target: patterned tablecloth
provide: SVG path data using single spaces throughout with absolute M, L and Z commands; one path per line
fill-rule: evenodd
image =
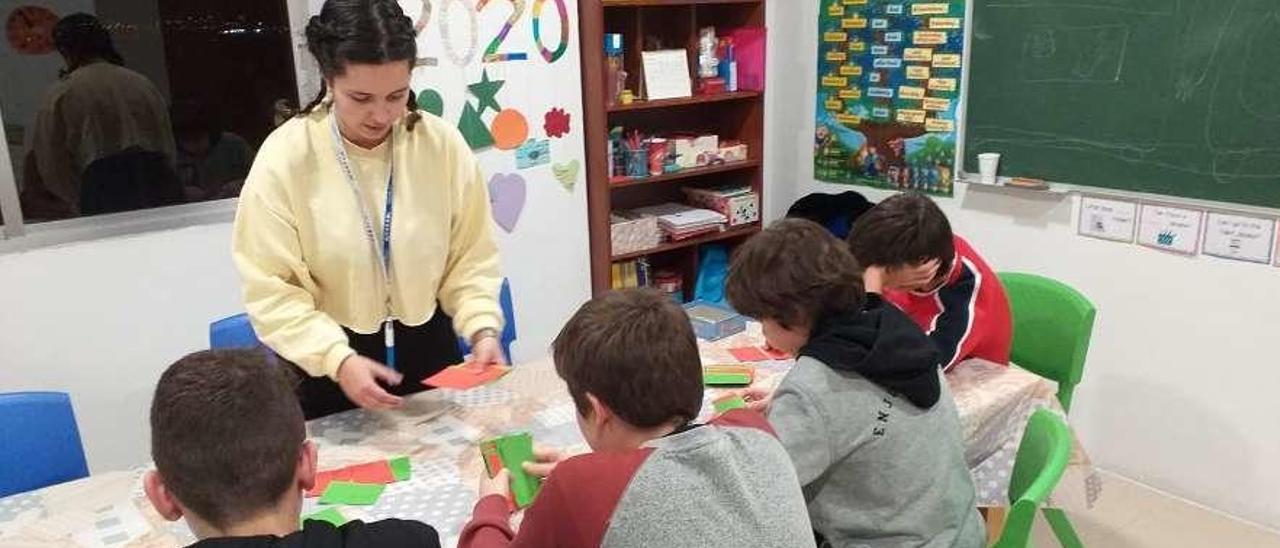
M 513 372 L 495 384 L 468 391 L 439 390 L 408 397 L 404 408 L 389 412 L 349 411 L 308 423 L 309 434 L 320 448 L 321 470 L 400 455 L 412 458 L 412 479 L 390 485 L 375 506 L 339 508 L 348 518 L 371 520 L 393 517 L 421 520 L 438 528 L 447 546 L 453 546 L 475 500 L 477 481 L 483 469 L 476 446 L 482 438 L 512 431 L 529 430 L 537 443 L 577 452 L 587 450 L 576 426 L 574 406 L 548 359 L 515 367 Z M 147 465 L 127 471 L 96 474 L 90 478 L 0 500 L 0 546 L 112 546 L 167 547 L 183 545 L 195 541 L 183 522 L 167 523 L 154 511 L 142 492 L 141 477 Z M 1028 415 L 1041 406 L 1059 410 L 1054 384 L 1015 367 L 1010 368 L 969 361 L 948 376 L 965 431 L 966 453 L 982 505 L 1002 505 L 1017 445 Z M 1100 492 L 1100 480 L 1077 442 L 1069 470 L 1054 495 L 1053 504 L 1071 508 L 1090 507 Z M 732 363 L 729 347 L 760 344 L 759 326 L 753 324 L 746 333 L 702 346 L 704 363 Z M 790 361 L 760 363 L 757 382 L 775 386 L 790 366 Z M 305 499 L 303 513 L 317 510 L 316 499 Z M 704 403 L 704 415 L 718 391 L 708 390 Z

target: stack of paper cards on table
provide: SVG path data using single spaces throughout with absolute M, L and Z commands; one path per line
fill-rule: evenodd
M 467 364 L 458 364 L 446 368 L 442 371 L 423 380 L 422 384 L 433 387 L 465 390 L 493 382 L 505 375 L 512 369 L 508 366 L 490 365 L 480 369 Z
M 704 366 L 703 371 L 704 384 L 708 386 L 746 386 L 751 384 L 754 379 L 754 368 L 748 365 L 740 364 L 724 364 L 720 365 L 710 365 Z
M 712 210 L 698 208 L 683 204 L 672 202 L 634 210 L 635 213 L 657 217 L 659 225 L 668 238 L 674 241 L 682 240 L 703 234 L 722 231 L 729 219 L 724 215 Z
M 314 486 L 306 492 L 306 497 L 320 497 L 319 504 L 324 505 L 348 505 L 363 506 L 375 504 L 385 489 L 386 485 L 411 479 L 411 464 L 408 457 L 397 457 L 392 459 L 376 461 L 317 472 Z M 338 527 L 348 520 L 336 509 L 330 507 L 302 518 L 302 520 L 317 520 L 328 521 Z
M 480 446 L 481 454 L 488 474 L 491 478 L 504 468 L 510 473 L 510 487 L 513 501 L 517 507 L 524 508 L 532 502 L 541 487 L 541 479 L 526 472 L 523 468 L 523 463 L 534 460 L 533 444 L 530 433 L 516 433 L 482 441 Z

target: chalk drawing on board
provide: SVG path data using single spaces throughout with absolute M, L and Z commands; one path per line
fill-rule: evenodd
M 1074 83 L 1115 83 L 1120 81 L 1130 33 L 1130 27 L 1120 24 L 1084 27 L 1042 27 L 1031 29 L 1023 40 L 1022 67 L 1022 82 L 1029 83 L 1069 82 Z

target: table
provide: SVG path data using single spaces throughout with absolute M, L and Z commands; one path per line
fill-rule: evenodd
M 400 410 L 385 412 L 355 410 L 312 421 L 307 432 L 319 447 L 321 470 L 401 455 L 410 456 L 414 473 L 409 481 L 390 485 L 376 506 L 340 508 L 344 515 L 354 519 L 374 520 L 392 517 L 421 520 L 438 528 L 446 546 L 454 545 L 476 499 L 477 480 L 484 469 L 475 446 L 481 439 L 510 431 L 528 430 L 538 443 L 578 452 L 587 450 L 575 423 L 575 408 L 549 359 L 516 366 L 508 376 L 492 385 L 468 391 L 438 390 L 411 396 Z M 163 547 L 182 546 L 195 540 L 182 522 L 167 523 L 154 511 L 141 489 L 141 478 L 149 464 L 126 471 L 98 474 L 82 480 L 0 500 L 0 546 L 102 546 Z M 963 423 L 966 451 L 982 505 L 1002 506 L 1012 462 L 1026 417 L 1038 407 L 1058 409 L 1055 384 L 1020 369 L 970 361 L 959 366 L 948 378 Z M 1067 474 L 1054 495 L 1054 505 L 1071 508 L 1090 507 L 1100 492 L 1100 482 L 1086 454 L 1077 442 Z M 747 332 L 713 343 L 701 343 L 704 364 L 733 362 L 729 348 L 762 344 L 759 326 L 752 323 Z M 790 360 L 760 363 L 757 382 L 775 386 L 791 365 Z M 719 390 L 708 390 L 704 402 L 704 416 Z M 317 510 L 316 499 L 305 499 L 303 513 Z

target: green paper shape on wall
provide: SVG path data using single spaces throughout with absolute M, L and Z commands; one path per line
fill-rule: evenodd
M 473 151 L 489 147 L 494 144 L 494 139 L 489 129 L 473 106 L 468 102 L 465 106 L 458 125 L 459 130 Z
M 502 110 L 496 100 L 496 96 L 506 81 L 498 80 L 489 80 L 487 69 L 482 72 L 482 81 L 467 86 L 469 90 L 479 101 L 479 113 L 483 114 L 486 110 L 490 108 L 496 112 Z
M 443 99 L 439 93 L 432 89 L 425 89 L 417 93 L 417 107 L 422 110 L 438 117 L 443 115 L 444 108 Z

